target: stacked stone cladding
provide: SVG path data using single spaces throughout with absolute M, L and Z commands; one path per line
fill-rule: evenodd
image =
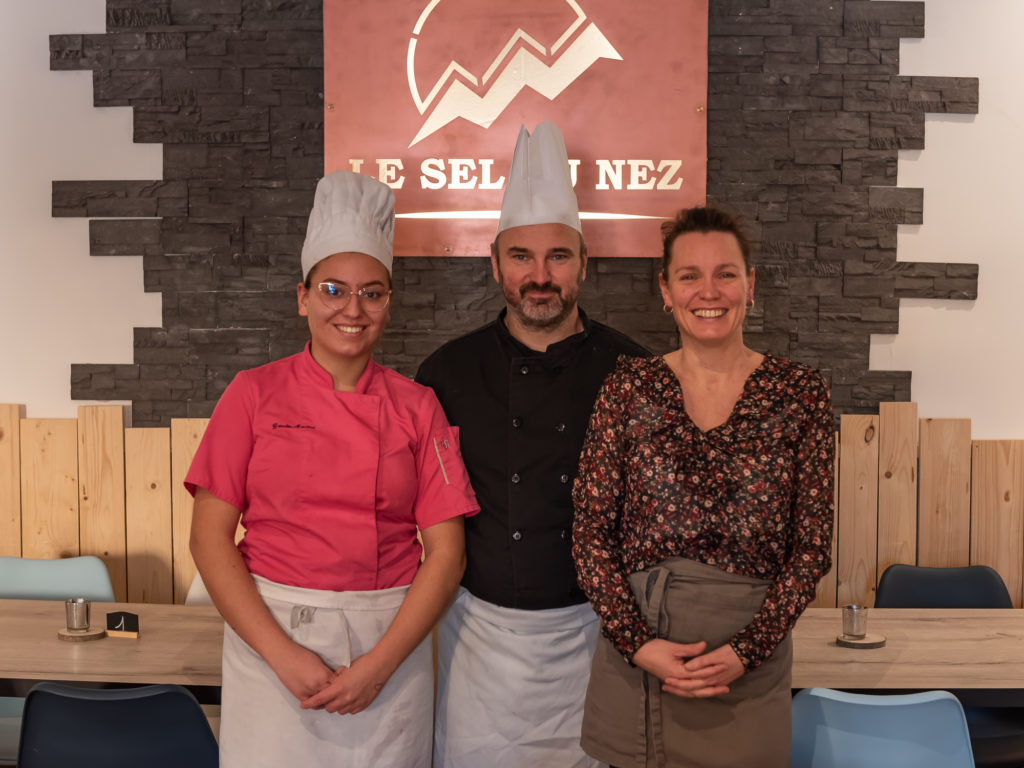
M 133 364 L 78 362 L 71 367 L 72 398 L 130 400 L 135 426 L 166 425 L 172 417 L 207 417 L 234 373 L 299 350 L 308 334 L 295 309 L 298 258 L 313 191 L 323 168 L 323 33 L 321 0 L 107 0 L 107 33 L 52 36 L 51 68 L 92 70 L 95 106 L 131 106 L 135 141 L 163 144 L 163 180 L 53 182 L 53 215 L 88 217 L 91 254 L 143 258 L 145 290 L 162 293 L 162 328 L 135 328 Z M 979 83 L 973 78 L 900 76 L 899 39 L 923 36 L 925 3 L 872 0 L 710 0 L 707 196 L 744 214 L 757 246 L 757 299 L 745 332 L 750 346 L 808 362 L 826 373 L 838 412 L 872 411 L 880 401 L 910 399 L 910 372 L 869 370 L 870 335 L 897 333 L 901 298 L 976 299 L 976 264 L 898 261 L 897 227 L 922 222 L 923 190 L 897 186 L 898 150 L 924 148 L 925 113 L 977 113 Z M 397 258 L 391 324 L 378 352 L 378 361 L 411 375 L 423 357 L 444 341 L 493 319 L 503 302 L 485 258 Z M 592 259 L 581 300 L 591 317 L 617 327 L 659 353 L 677 345 L 674 325 L 661 311 L 657 259 Z

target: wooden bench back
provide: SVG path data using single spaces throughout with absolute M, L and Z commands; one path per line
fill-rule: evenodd
M 181 483 L 207 424 L 205 419 L 174 419 L 170 428 L 124 428 L 122 406 L 81 406 L 76 419 L 22 419 L 18 405 L 0 405 L 0 555 L 51 557 L 97 554 L 108 566 L 118 599 L 136 602 L 183 602 L 195 570 L 187 545 L 193 504 Z M 872 605 L 877 580 L 887 565 L 898 562 L 931 566 L 989 565 L 1001 574 L 1017 607 L 1024 605 L 1024 440 L 971 440 L 969 419 L 919 419 L 915 403 L 882 403 L 877 415 L 843 415 L 837 441 L 837 519 L 833 570 L 821 581 L 815 606 L 831 606 L 853 602 Z

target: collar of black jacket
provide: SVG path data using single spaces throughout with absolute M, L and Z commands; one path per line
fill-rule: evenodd
M 542 357 L 558 359 L 571 354 L 579 349 L 592 332 L 592 323 L 582 308 L 578 307 L 579 315 L 583 330 L 549 346 L 546 351 L 542 352 L 530 348 L 514 337 L 510 332 L 505 321 L 507 314 L 507 308 L 502 309 L 498 317 L 495 321 L 495 327 L 503 346 L 510 358 L 531 357 Z

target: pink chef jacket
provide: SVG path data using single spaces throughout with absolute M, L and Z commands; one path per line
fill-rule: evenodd
M 238 374 L 221 396 L 184 482 L 191 494 L 199 486 L 241 510 L 245 535 L 238 547 L 250 572 L 289 586 L 339 591 L 383 589 L 410 584 L 419 566 L 421 550 L 415 531 L 456 516 L 480 511 L 460 454 L 457 428 L 450 427 L 432 390 L 370 360 L 353 393 L 334 391 L 331 376 L 313 360 L 308 345 L 303 352 Z

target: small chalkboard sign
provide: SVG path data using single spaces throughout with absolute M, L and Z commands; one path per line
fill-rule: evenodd
M 106 634 L 111 637 L 135 638 L 139 638 L 139 618 L 137 614 L 127 612 L 119 611 L 106 614 L 106 623 L 107 627 Z

